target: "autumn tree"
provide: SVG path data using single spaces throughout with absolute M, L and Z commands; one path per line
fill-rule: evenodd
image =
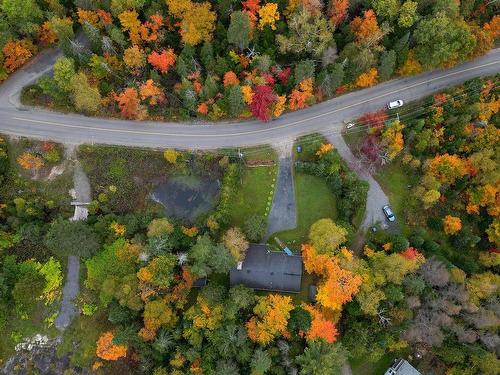
M 279 21 L 280 15 L 278 9 L 278 4 L 270 2 L 271 3 L 267 3 L 258 10 L 259 18 L 259 29 L 262 31 L 267 24 L 272 30 L 276 30 L 275 21 Z
M 118 17 L 122 26 L 122 29 L 129 32 L 129 37 L 132 44 L 135 45 L 139 44 L 140 40 L 139 27 L 140 29 L 141 24 L 139 20 L 137 11 L 133 10 L 127 10 L 121 13 L 120 13 Z
M 306 333 L 306 337 L 307 341 L 322 339 L 331 344 L 335 342 L 338 332 L 336 328 L 334 323 L 329 319 L 325 317 L 322 311 L 316 307 L 308 304 L 304 304 L 303 308 L 310 313 L 312 319 L 310 327 Z
M 460 218 L 449 215 L 448 215 L 443 218 L 443 229 L 446 234 L 451 235 L 455 234 L 461 230 L 462 226 L 462 224 Z
M 150 341 L 154 339 L 157 331 L 160 327 L 165 327 L 170 328 L 174 327 L 178 319 L 172 307 L 170 306 L 165 298 L 159 298 L 154 300 L 146 302 L 143 313 L 144 323 L 144 327 L 139 331 L 139 335 L 146 341 Z
M 133 45 L 125 50 L 123 56 L 123 60 L 125 63 L 129 68 L 136 69 L 144 67 L 146 60 L 145 56 L 143 52 L 137 45 Z
M 18 156 L 17 161 L 19 165 L 20 165 L 22 169 L 29 170 L 35 172 L 41 169 L 45 164 L 44 159 L 39 156 L 37 156 L 27 151 L 25 151 L 20 155 Z
M 134 119 L 139 117 L 141 110 L 139 98 L 137 90 L 133 88 L 127 88 L 119 95 L 115 94 L 114 98 L 117 102 L 120 108 L 122 116 L 128 119 Z
M 194 46 L 204 41 L 210 41 L 212 37 L 212 33 L 215 27 L 216 15 L 211 9 L 211 5 L 209 2 L 195 3 L 190 0 L 166 0 L 166 2 L 171 14 L 175 17 L 181 20 L 180 25 L 180 32 L 183 42 Z
M 272 114 L 272 106 L 276 99 L 276 96 L 273 91 L 272 88 L 266 85 L 261 85 L 255 87 L 250 106 L 252 113 L 255 117 L 263 121 L 268 121 Z
M 453 184 L 456 180 L 456 179 L 464 176 L 468 173 L 467 168 L 466 162 L 462 159 L 458 155 L 445 153 L 441 155 L 437 155 L 428 162 L 427 169 L 427 173 L 433 176 L 443 184 Z
M 156 105 L 157 103 L 158 98 L 162 95 L 162 91 L 161 88 L 156 85 L 153 80 L 149 79 L 140 86 L 139 93 L 141 97 L 142 100 L 149 98 L 149 104 L 152 105 Z
M 163 50 L 159 53 L 154 50 L 148 57 L 148 61 L 154 68 L 158 70 L 163 74 L 165 74 L 169 71 L 171 67 L 175 65 L 176 60 L 176 56 L 172 48 L 167 50 Z
M 366 72 L 362 74 L 356 79 L 355 84 L 357 86 L 361 88 L 371 87 L 377 83 L 378 73 L 377 69 L 376 68 L 372 68 Z
M 349 7 L 349 0 L 334 0 L 330 1 L 329 15 L 331 22 L 335 27 L 342 23 L 345 19 L 346 18 Z
M 147 235 L 149 238 L 154 237 L 171 234 L 174 230 L 175 229 L 173 224 L 166 218 L 161 218 L 157 219 L 153 219 L 149 224 L 147 230 Z
M 249 243 L 241 229 L 237 227 L 234 227 L 229 229 L 224 233 L 223 240 L 225 246 L 230 252 L 233 257 L 236 261 L 243 261 L 245 257 L 245 254 L 249 247 Z
M 345 228 L 336 224 L 330 219 L 325 218 L 317 221 L 311 226 L 309 233 L 309 239 L 316 250 L 321 254 L 332 254 L 337 251 L 340 245 L 346 241 L 348 232 Z
M 127 353 L 127 346 L 123 345 L 117 345 L 113 344 L 113 340 L 114 336 L 112 332 L 109 331 L 102 334 L 99 338 L 96 344 L 96 354 L 99 358 L 110 361 L 115 361 L 121 358 L 126 357 Z
M 25 39 L 21 40 L 8 41 L 4 46 L 2 50 L 4 57 L 4 66 L 8 72 L 13 72 L 23 65 L 31 58 L 33 54 L 34 48 L 33 44 Z
M 404 142 L 402 130 L 406 127 L 398 120 L 394 120 L 387 123 L 383 130 L 381 134 L 382 144 L 386 148 L 389 159 L 392 160 L 402 151 L 404 146 Z
M 340 310 L 343 304 L 352 300 L 352 298 L 358 291 L 362 281 L 360 276 L 354 274 L 350 271 L 341 267 L 338 258 L 325 254 L 318 254 L 314 247 L 310 245 L 302 245 L 302 253 L 305 270 L 309 273 L 316 273 L 322 278 L 318 285 L 317 295 L 316 298 L 319 304 L 326 308 L 333 310 Z
M 349 25 L 352 31 L 356 37 L 356 41 L 361 44 L 369 46 L 377 43 L 382 38 L 383 34 L 378 24 L 376 16 L 373 10 L 369 9 L 363 13 L 363 17 L 358 16 L 353 19 Z
M 267 296 L 259 298 L 257 303 L 253 310 L 255 315 L 246 323 L 248 336 L 251 340 L 264 346 L 271 342 L 277 336 L 286 334 L 287 330 L 287 323 L 290 316 L 290 311 L 294 308 L 290 297 L 279 295 L 271 294 Z
M 249 17 L 247 12 L 240 11 L 236 11 L 231 13 L 230 24 L 227 33 L 227 39 L 229 43 L 235 46 L 239 49 L 242 50 L 248 47 L 250 41 L 251 35 L 251 26 Z

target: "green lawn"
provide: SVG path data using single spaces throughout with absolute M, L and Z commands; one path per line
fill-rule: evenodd
M 405 222 L 405 218 L 408 211 L 407 209 L 409 200 L 411 199 L 410 195 L 412 190 L 407 185 L 415 186 L 414 178 L 405 172 L 402 165 L 397 161 L 395 161 L 384 167 L 375 177 L 388 197 L 392 208 L 398 219 L 398 223 L 401 227 L 403 233 L 407 234 L 408 228 Z M 410 168 L 406 168 L 407 171 Z
M 280 232 L 275 234 L 279 239 L 288 245 L 290 249 L 296 252 L 300 250 L 300 245 L 307 240 L 309 229 L 314 222 L 322 218 L 332 218 L 334 221 L 337 217 L 337 210 L 335 197 L 326 183 L 322 178 L 306 174 L 296 173 L 294 177 L 295 183 L 295 191 L 297 207 L 297 228 L 291 230 Z M 270 243 L 274 246 L 275 244 L 271 235 Z
M 350 361 L 352 369 L 354 375 L 380 375 L 384 374 L 386 370 L 390 367 L 392 363 L 395 358 L 395 354 L 387 353 L 389 354 L 384 355 L 380 360 L 375 363 L 370 362 L 360 358 L 360 359 L 357 358 Z
M 232 225 L 241 227 L 249 216 L 256 215 L 268 216 L 270 205 L 268 209 L 268 202 L 270 203 L 273 195 L 277 169 L 276 165 L 271 167 L 263 167 L 245 168 L 242 174 L 239 186 L 237 193 L 234 197 L 231 206 L 232 208 L 230 217 Z

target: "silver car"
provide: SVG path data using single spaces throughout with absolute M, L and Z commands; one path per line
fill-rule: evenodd
M 385 215 L 390 222 L 394 222 L 395 221 L 395 217 L 391 209 L 388 205 L 386 205 L 382 208 Z

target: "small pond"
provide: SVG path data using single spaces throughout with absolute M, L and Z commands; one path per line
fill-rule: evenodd
M 220 181 L 204 177 L 190 176 L 178 176 L 170 178 L 164 183 L 158 185 L 151 195 L 151 198 L 165 207 L 167 216 L 189 222 L 193 223 L 198 216 L 213 209 L 217 201 L 220 189 Z

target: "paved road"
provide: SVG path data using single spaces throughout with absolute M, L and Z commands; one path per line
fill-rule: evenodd
M 293 159 L 291 145 L 294 141 L 286 142 L 286 141 L 276 146 L 278 151 L 279 159 L 279 167 L 277 175 L 276 186 L 271 209 L 268 219 L 268 227 L 266 237 L 266 241 L 271 234 L 288 229 L 294 229 L 297 225 L 297 218 L 295 194 L 293 174 Z
M 44 139 L 49 139 L 64 143 L 99 143 L 151 147 L 175 147 L 181 149 L 212 149 L 220 147 L 249 146 L 267 143 L 275 144 L 285 139 L 293 139 L 301 135 L 313 132 L 325 132 L 338 133 L 342 127 L 341 120 L 354 118 L 363 113 L 381 108 L 389 101 L 394 99 L 413 100 L 474 77 L 494 74 L 500 72 L 500 49 L 495 49 L 485 56 L 448 70 L 438 70 L 411 77 L 392 80 L 370 88 L 350 93 L 303 110 L 287 114 L 269 123 L 254 121 L 212 124 L 199 122 L 188 124 L 182 124 L 162 122 L 141 122 L 93 118 L 77 115 L 55 113 L 38 109 L 19 110 L 18 106 L 17 93 L 20 88 L 44 72 L 50 71 L 51 65 L 58 55 L 58 51 L 50 51 L 35 59 L 32 64 L 11 76 L 0 88 L 0 133 Z

